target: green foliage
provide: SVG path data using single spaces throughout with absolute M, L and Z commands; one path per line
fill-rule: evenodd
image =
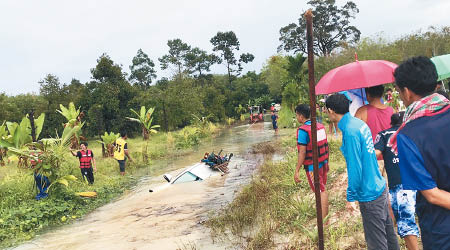
M 0 107 L 2 107 L 0 110 L 0 124 L 4 121 L 16 122 L 20 122 L 22 117 L 30 111 L 33 110 L 35 111 L 35 116 L 48 111 L 46 111 L 47 103 L 43 96 L 34 94 L 22 94 L 14 96 L 8 96 L 4 93 L 0 93 Z
M 200 142 L 200 129 L 196 127 L 188 126 L 182 129 L 176 134 L 175 135 L 175 145 L 177 149 L 183 149 L 190 148 L 190 147 L 198 145 Z
M 99 194 L 96 199 L 88 199 L 80 197 L 74 194 L 80 191 L 84 191 L 88 188 L 86 184 L 79 180 L 73 181 L 70 186 L 61 188 L 61 185 L 53 185 L 51 193 L 47 199 L 41 199 L 38 203 L 34 198 L 35 195 L 30 188 L 34 181 L 32 175 L 19 172 L 7 179 L 3 179 L 0 183 L 0 248 L 16 245 L 22 241 L 29 240 L 37 234 L 49 228 L 61 225 L 73 223 L 84 215 L 105 204 L 122 193 L 133 181 L 131 178 L 120 178 L 120 176 L 111 176 L 111 172 L 116 165 L 109 163 L 107 164 L 99 164 L 99 171 L 96 175 L 96 191 Z M 70 168 L 65 163 L 64 170 L 64 175 L 69 176 L 73 171 L 79 176 L 78 168 Z M 73 165 L 77 164 L 75 158 L 70 158 Z M 73 177 L 65 177 L 72 179 Z
M 115 133 L 111 132 L 108 134 L 106 131 L 101 137 L 101 143 L 105 144 L 106 145 L 112 145 L 120 136 L 120 134 L 119 133 Z
M 236 107 L 235 106 L 235 110 L 237 114 L 238 114 L 241 118 L 243 114 L 247 112 L 247 108 L 244 106 L 240 104 Z
M 361 32 L 354 26 L 350 25 L 350 19 L 353 19 L 359 11 L 355 3 L 351 1 L 347 2 L 343 7 L 338 8 L 335 0 L 312 0 L 307 3 L 312 6 L 314 17 L 313 21 L 314 43 L 314 53 L 317 55 L 329 56 L 334 49 L 339 47 L 344 43 L 355 43 L 359 40 Z M 287 52 L 293 51 L 307 53 L 306 24 L 306 18 L 302 15 L 298 20 L 298 24 L 292 23 L 280 29 L 280 38 L 281 44 L 278 49 L 279 51 L 284 50 Z
M 167 41 L 167 44 L 169 48 L 169 54 L 165 55 L 158 59 L 160 61 L 161 65 L 161 69 L 166 70 L 164 69 L 168 69 L 170 65 L 174 65 L 176 69 L 176 74 L 180 79 L 184 71 L 183 64 L 184 66 L 185 62 L 187 53 L 191 50 L 191 46 L 185 43 L 180 39 L 175 39 Z
M 132 65 L 128 68 L 130 68 L 131 74 L 129 78 L 130 81 L 133 82 L 141 87 L 148 88 L 152 82 L 152 79 L 156 78 L 156 70 L 154 69 L 155 65 L 153 61 L 148 57 L 148 55 L 143 52 L 142 49 L 139 49 L 136 56 L 132 59 Z
M 226 65 L 227 66 L 228 78 L 230 85 L 236 75 L 239 75 L 242 70 L 242 63 L 248 63 L 254 60 L 254 56 L 249 53 L 245 53 L 240 55 L 239 62 L 236 58 L 235 51 L 238 51 L 240 47 L 239 41 L 236 35 L 232 30 L 227 32 L 218 32 L 210 41 L 213 46 L 213 51 L 219 52 L 221 57 Z
M 5 128 L 4 123 L 0 128 L 0 132 L 3 136 L 0 137 L 0 147 L 8 148 L 9 147 L 22 148 L 28 143 L 32 142 L 30 121 L 27 117 L 23 117 L 20 124 L 13 122 L 6 122 L 6 126 Z M 40 133 L 41 133 L 45 118 L 45 114 L 43 113 L 35 120 L 36 138 L 39 138 Z M 6 128 L 7 128 L 9 134 L 6 133 Z
M 282 128 L 294 128 L 298 126 L 298 121 L 297 123 L 295 112 L 289 107 L 284 103 L 282 103 L 282 106 L 279 112 L 278 126 Z
M 205 72 L 209 72 L 211 66 L 217 63 L 220 63 L 220 58 L 213 54 L 209 54 L 205 51 L 197 47 L 191 49 L 186 53 L 185 58 L 185 66 L 187 69 L 187 73 L 190 74 L 195 74 L 197 71 L 198 73 L 197 77 L 201 77 Z
M 268 86 L 269 91 L 272 98 L 275 102 L 281 102 L 281 98 L 283 89 L 285 84 L 289 81 L 289 75 L 288 68 L 289 62 L 287 58 L 278 54 L 277 56 L 273 56 L 268 59 L 266 64 L 263 68 L 261 72 L 261 77 L 263 82 L 265 82 Z
M 284 160 L 280 162 L 266 161 L 259 169 L 258 175 L 252 179 L 251 183 L 245 186 L 230 204 L 223 209 L 214 213 L 206 223 L 212 230 L 213 240 L 234 239 L 236 245 L 244 244 L 242 248 L 249 249 L 272 249 L 275 243 L 274 235 L 282 236 L 275 239 L 282 240 L 294 239 L 288 244 L 293 245 L 292 249 L 314 248 L 317 244 L 317 237 L 315 205 L 314 193 L 310 189 L 304 170 L 300 172 L 301 183 L 296 184 L 293 179 L 297 161 L 297 155 L 294 129 L 289 129 L 292 135 L 282 138 L 283 151 L 287 152 L 284 156 Z M 352 226 L 343 232 L 341 228 L 344 223 L 338 219 L 345 210 L 345 187 L 340 186 L 339 180 L 345 175 L 345 168 L 344 159 L 339 150 L 340 141 L 329 141 L 331 150 L 329 178 L 327 186 L 328 192 L 331 205 L 329 215 L 325 221 L 330 220 L 330 217 L 334 217 L 329 226 L 325 227 L 326 238 L 329 239 L 328 235 L 332 235 L 334 241 L 326 240 L 326 249 L 331 249 L 330 246 L 340 246 L 340 239 L 335 236 L 350 237 L 363 232 L 360 219 L 350 219 Z M 355 241 L 348 243 L 354 246 L 358 246 L 361 236 L 355 236 Z M 343 249 L 338 247 L 332 249 Z M 362 247 L 352 247 L 360 249 Z
M 120 134 L 111 132 L 108 134 L 106 131 L 101 137 L 100 135 L 101 139 L 100 141 L 97 141 L 102 144 L 102 153 L 103 157 L 112 157 L 114 152 L 114 147 L 113 145 L 115 142 L 120 136 Z
M 130 121 L 134 121 L 139 123 L 142 127 L 143 131 L 143 136 L 146 141 L 149 137 L 149 135 L 157 133 L 156 127 L 157 128 L 161 127 L 160 126 L 160 125 L 152 125 L 153 119 L 152 115 L 155 109 L 156 108 L 149 108 L 147 111 L 145 106 L 141 106 L 140 112 L 139 113 L 132 109 L 129 109 L 139 118 L 133 118 L 127 117 Z
M 83 133 L 89 136 L 94 136 L 102 134 L 106 131 L 118 131 L 125 128 L 129 131 L 136 131 L 138 127 L 128 123 L 125 117 L 129 115 L 129 111 L 131 107 L 131 100 L 135 97 L 138 90 L 132 87 L 130 83 L 126 81 L 125 76 L 120 65 L 115 64 L 105 53 L 97 60 L 98 64 L 91 70 L 94 81 L 88 82 L 82 92 L 79 105 L 87 117 L 86 122 L 86 127 Z
M 114 64 L 113 60 L 105 53 L 103 53 L 97 61 L 97 63 L 96 67 L 91 69 L 91 73 L 93 78 L 99 82 L 109 82 L 114 83 L 119 82 L 125 80 L 125 75 L 122 71 L 122 69 L 120 65 Z
M 179 131 L 174 134 L 175 142 L 175 147 L 178 149 L 185 149 L 193 147 L 199 145 L 202 139 L 208 138 L 212 136 L 217 130 L 217 126 L 210 122 L 204 117 L 201 118 L 194 116 L 195 125 L 185 127 Z
M 64 116 L 67 120 L 66 126 L 74 127 L 78 122 L 78 118 L 80 114 L 80 108 L 76 109 L 74 103 L 72 102 L 70 102 L 68 108 L 64 107 L 64 105 L 60 104 L 60 109 L 62 110 L 55 110 L 59 113 Z

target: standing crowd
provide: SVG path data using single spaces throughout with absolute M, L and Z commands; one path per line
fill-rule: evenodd
M 88 148 L 88 142 L 81 142 L 79 151 L 75 152 L 70 149 L 71 154 L 79 159 L 82 179 L 86 181 L 90 185 L 94 184 L 94 173 L 97 172 L 96 164 L 93 151 Z M 125 175 L 125 169 L 127 157 L 131 163 L 132 161 L 128 151 L 128 143 L 126 142 L 127 138 L 127 132 L 123 130 L 120 133 L 121 136 L 114 142 L 114 159 L 118 162 L 120 174 L 123 176 Z
M 324 100 L 330 123 L 336 124 L 342 132 L 342 145 L 340 149 L 346 161 L 348 177 L 347 198 L 347 209 L 353 211 L 357 209 L 357 202 L 361 213 L 367 249 L 400 249 L 394 227 L 394 220 L 397 225 L 397 234 L 404 240 L 408 249 L 419 249 L 417 237 L 421 237 L 423 249 L 450 250 L 450 152 L 450 100 L 438 92 L 437 73 L 434 64 L 427 57 L 414 57 L 403 62 L 394 72 L 395 86 L 400 98 L 407 108 L 405 112 L 395 113 L 393 109 L 382 102 L 384 86 L 366 87 L 366 93 L 369 104 L 359 108 L 354 117 L 349 113 L 350 100 L 343 94 L 334 94 Z M 308 181 L 313 192 L 311 126 L 309 106 L 302 104 L 296 108 L 297 120 L 302 124 L 297 131 L 298 160 L 294 178 L 296 182 L 300 182 L 299 171 L 303 165 Z M 319 178 L 322 201 L 322 216 L 324 220 L 328 213 L 328 196 L 326 189 L 328 166 L 328 144 L 324 126 L 318 122 L 317 131 L 319 166 Z M 387 176 L 386 181 L 378 164 L 378 160 L 383 160 Z

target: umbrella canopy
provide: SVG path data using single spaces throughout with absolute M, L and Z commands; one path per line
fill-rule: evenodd
M 393 73 L 397 65 L 391 62 L 383 60 L 368 60 L 366 61 L 357 61 L 335 68 L 324 75 L 317 84 L 315 88 L 316 94 L 328 94 L 346 90 L 370 87 L 388 83 L 395 82 Z
M 438 81 L 440 81 L 442 80 L 450 77 L 450 54 L 446 54 L 448 55 L 444 55 L 438 56 L 431 58 L 431 61 L 435 64 L 438 75 Z

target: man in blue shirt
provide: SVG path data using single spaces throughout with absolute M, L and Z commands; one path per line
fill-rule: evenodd
M 328 97 L 326 101 L 326 107 L 328 111 L 330 120 L 334 122 L 338 122 L 338 126 L 342 133 L 342 143 L 341 150 L 346 161 L 348 175 L 347 202 L 347 209 L 354 210 L 352 203 L 358 200 L 363 223 L 365 237 L 368 249 L 399 249 L 398 241 L 393 227 L 393 223 L 389 213 L 386 183 L 379 170 L 372 137 L 369 127 L 362 121 L 352 116 L 349 112 L 350 101 L 342 94 L 335 94 Z
M 450 155 L 448 151 L 450 144 L 450 103 L 448 99 L 437 93 L 433 93 L 437 84 L 437 73 L 434 64 L 427 57 L 414 57 L 403 62 L 395 71 L 396 88 L 399 92 L 400 97 L 407 108 L 403 124 L 391 138 L 392 148 L 398 152 L 403 189 L 418 190 L 416 201 L 416 212 L 418 216 L 424 250 L 433 249 L 450 250 Z

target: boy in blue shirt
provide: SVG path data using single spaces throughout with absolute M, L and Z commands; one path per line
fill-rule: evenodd
M 354 209 L 351 202 L 359 201 L 360 210 L 363 223 L 365 237 L 368 249 L 399 249 L 398 241 L 393 227 L 393 223 L 389 213 L 386 183 L 379 170 L 372 137 L 369 127 L 362 121 L 352 116 L 349 112 L 350 101 L 342 94 L 335 94 L 328 97 L 326 101 L 326 106 L 331 122 L 338 122 L 338 126 L 342 133 L 342 143 L 341 150 L 346 161 L 348 174 L 347 203 L 347 208 L 352 211 Z
M 310 139 L 311 137 L 311 132 L 310 109 L 308 105 L 303 104 L 296 106 L 296 117 L 298 122 L 303 125 L 297 129 L 297 137 L 298 159 L 294 179 L 296 183 L 300 183 L 299 172 L 302 166 L 304 166 L 309 184 L 313 192 L 315 191 L 313 174 L 312 143 Z M 323 220 L 328 214 L 328 195 L 325 186 L 327 181 L 328 163 L 328 159 L 329 155 L 327 138 L 325 129 L 323 125 L 317 122 L 317 137 L 318 151 L 319 173 L 319 181 L 321 196 L 322 218 Z

